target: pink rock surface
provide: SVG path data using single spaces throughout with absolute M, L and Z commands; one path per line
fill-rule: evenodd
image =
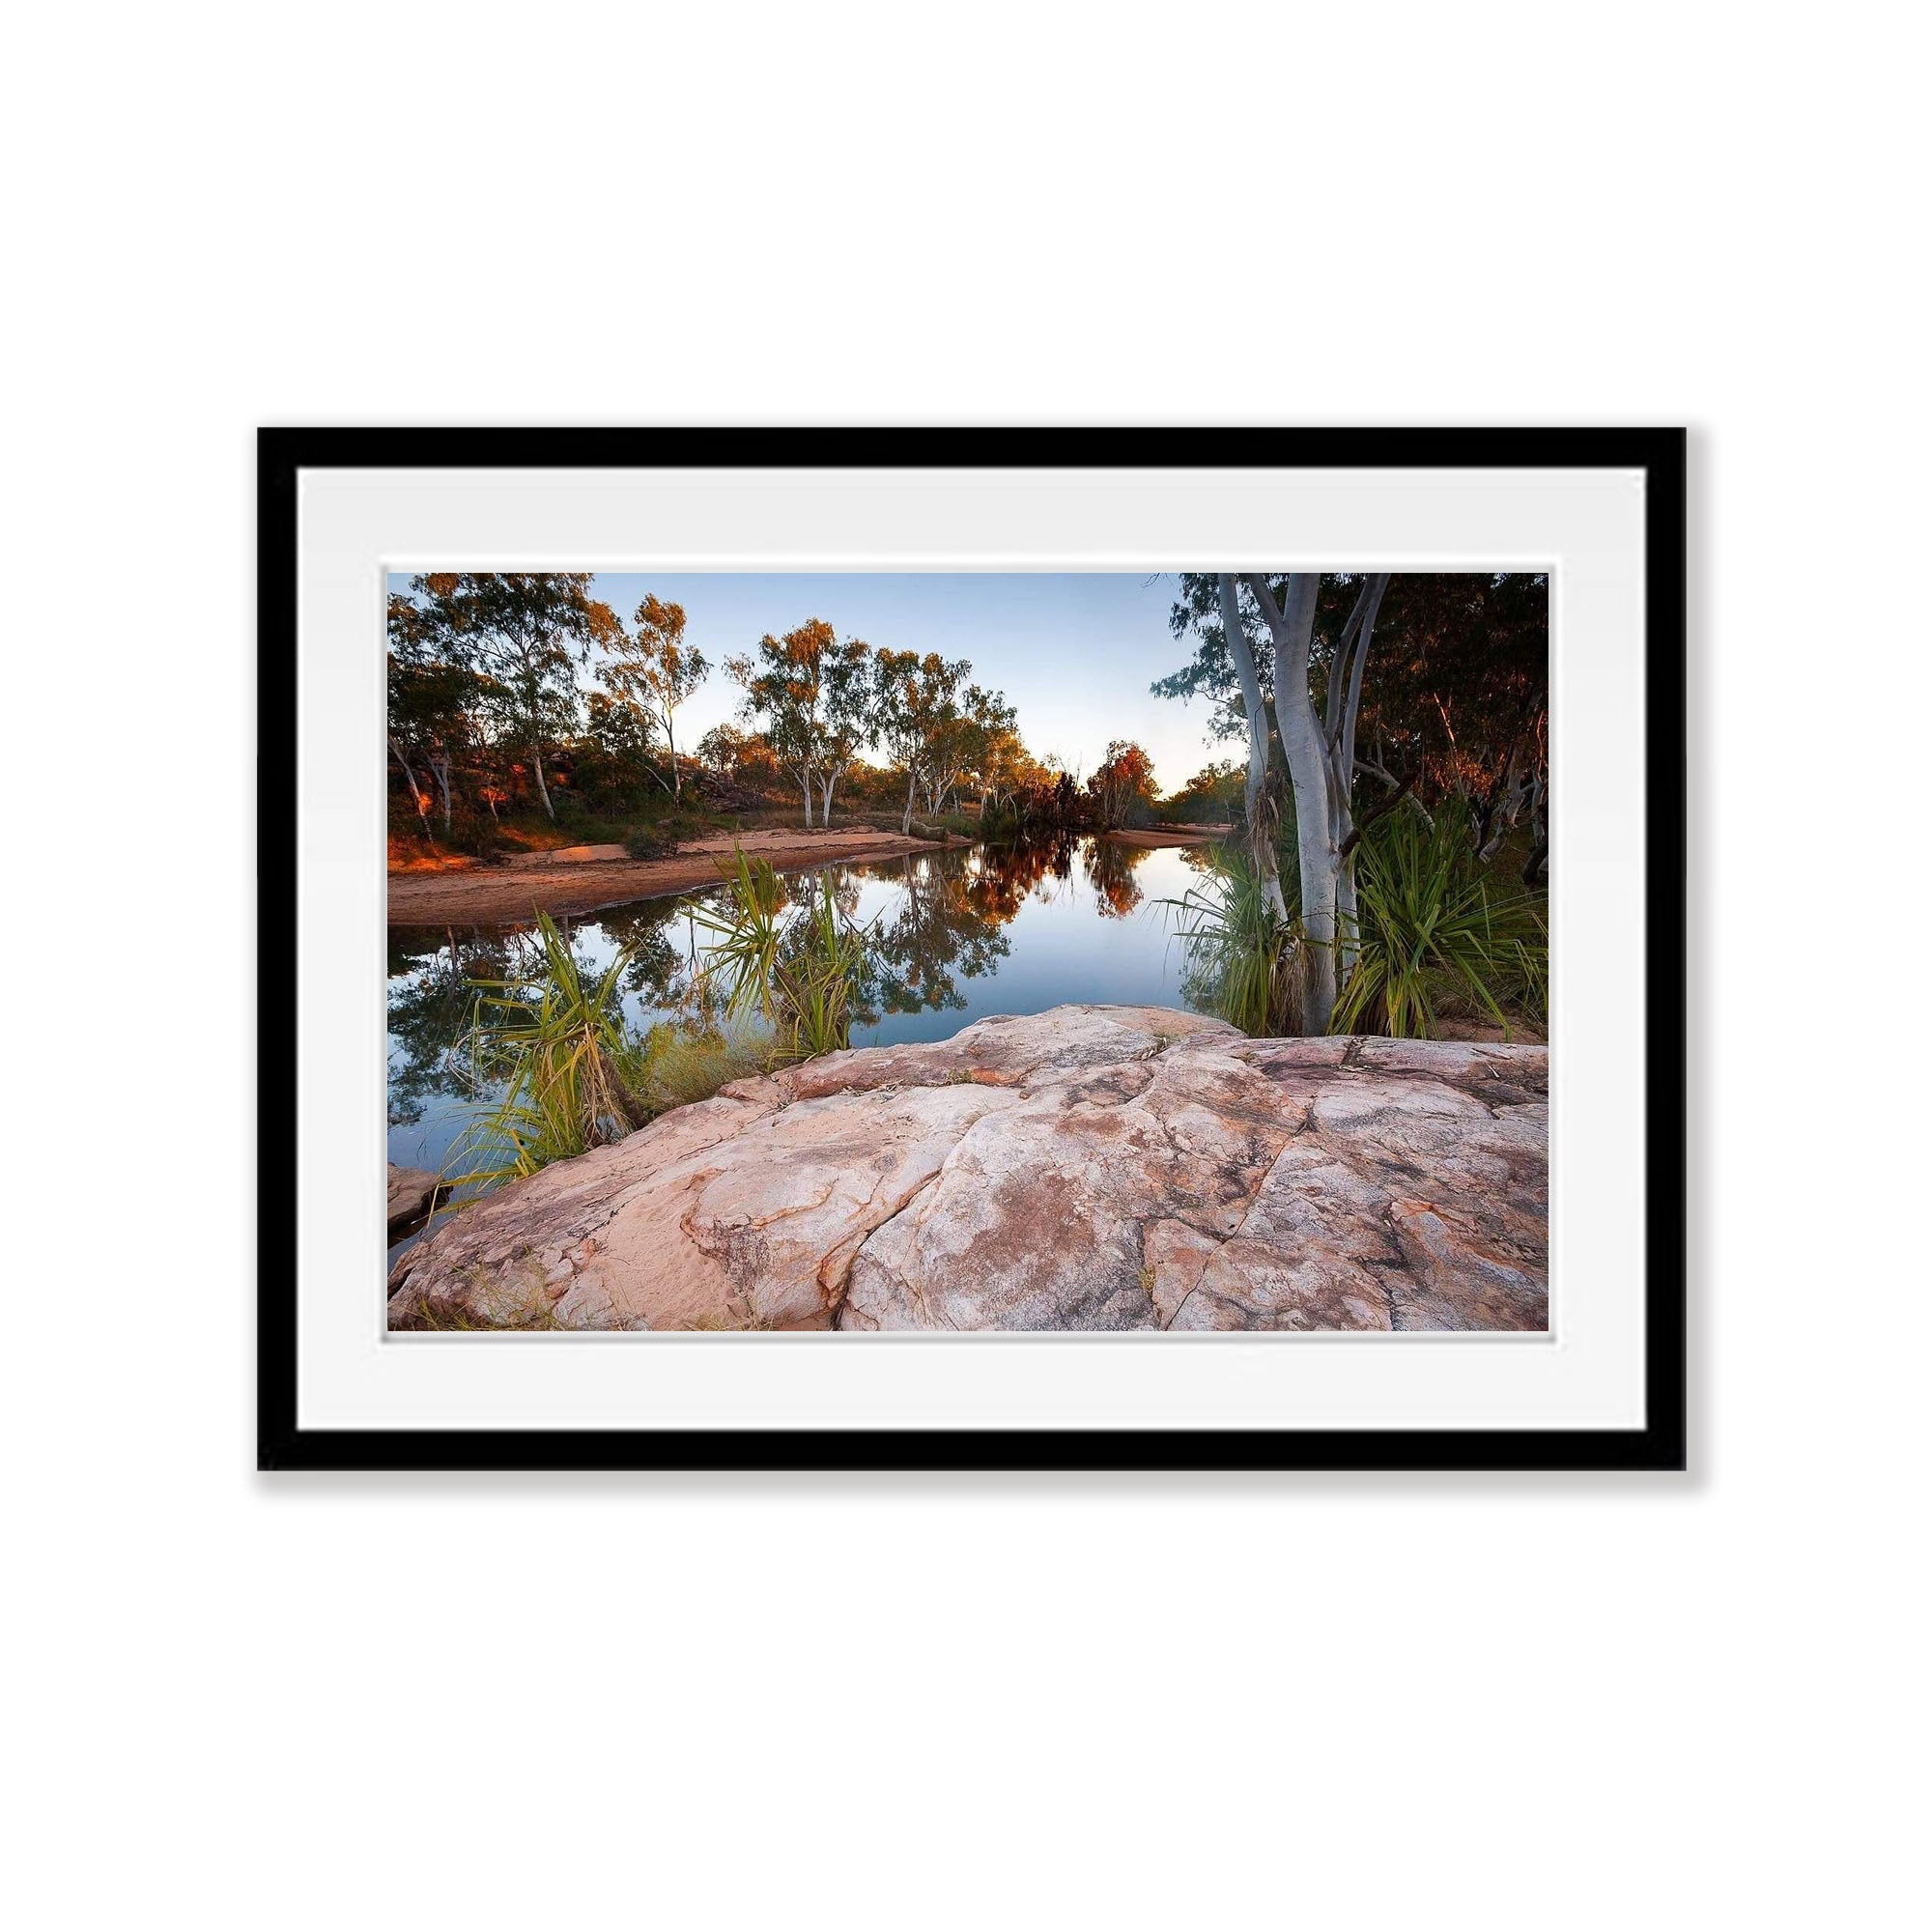
M 676 1111 L 621 1143 L 511 1185 L 454 1217 L 399 1261 L 391 1280 L 390 1325 L 983 1330 L 1541 1328 L 1547 1325 L 1547 1050 L 1540 1046 L 1344 1039 L 1249 1040 L 1219 1022 L 1162 1009 L 1067 1006 L 1040 1015 L 984 1019 L 945 1042 L 851 1051 L 732 1086 L 713 1100 Z

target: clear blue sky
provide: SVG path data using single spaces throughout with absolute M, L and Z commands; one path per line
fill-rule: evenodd
M 1110 738 L 1136 738 L 1151 755 L 1162 790 L 1176 789 L 1211 758 L 1238 755 L 1237 746 L 1207 743 L 1208 705 L 1154 698 L 1148 684 L 1182 665 L 1191 651 L 1169 633 L 1168 614 L 1179 589 L 1178 578 L 1129 574 L 596 574 L 594 592 L 627 623 L 647 590 L 686 608 L 688 639 L 712 661 L 713 673 L 679 715 L 679 744 L 690 748 L 711 726 L 735 715 L 739 693 L 721 668 L 724 655 L 752 650 L 763 634 L 781 635 L 814 616 L 871 644 L 970 659 L 978 682 L 1002 690 L 1016 708 L 1022 736 L 1036 755 L 1055 753 L 1084 774 L 1095 768 Z

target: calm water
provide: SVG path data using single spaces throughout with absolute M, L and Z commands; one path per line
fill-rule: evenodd
M 851 1030 L 854 1046 L 941 1038 L 990 1013 L 1030 1013 L 1073 1001 L 1192 1006 L 1161 899 L 1180 896 L 1201 876 L 1199 851 L 1140 851 L 1082 838 L 1025 851 L 974 848 L 828 867 L 846 914 L 873 934 L 866 1014 Z M 471 1012 L 474 992 L 466 980 L 513 977 L 526 942 L 519 927 L 389 929 L 389 1160 L 440 1172 L 476 1103 L 451 1053 Z M 687 911 L 691 897 L 646 899 L 566 923 L 576 952 L 601 972 L 625 944 L 634 953 L 623 981 L 625 1011 L 639 1027 L 690 1012 L 705 947 Z

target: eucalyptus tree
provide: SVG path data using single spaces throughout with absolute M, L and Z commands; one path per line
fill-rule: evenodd
M 1103 760 L 1088 780 L 1088 789 L 1103 830 L 1114 830 L 1126 824 L 1137 809 L 1150 805 L 1153 795 L 1153 769 L 1151 757 L 1136 741 L 1114 740 L 1109 744 Z
M 805 827 L 812 826 L 813 781 L 826 753 L 826 673 L 828 659 L 838 652 L 834 627 L 823 619 L 812 618 L 779 639 L 768 634 L 760 639 L 756 656 L 739 655 L 725 660 L 725 668 L 746 692 L 741 711 L 748 722 L 763 719 L 764 731 L 778 763 L 802 788 Z
M 572 780 L 581 797 L 592 805 L 629 804 L 652 784 L 670 790 L 658 765 L 655 741 L 643 715 L 606 690 L 592 690 L 586 696 L 587 721 L 576 741 Z
M 1311 1033 L 1325 1032 L 1335 1004 L 1338 967 L 1345 976 L 1351 964 L 1358 936 L 1353 855 L 1358 841 L 1353 808 L 1356 736 L 1365 670 L 1378 614 L 1390 579 L 1385 572 L 1364 578 L 1352 611 L 1328 655 L 1325 706 L 1318 710 L 1310 686 L 1311 654 L 1321 577 L 1319 573 L 1293 573 L 1286 577 L 1279 601 L 1267 578 L 1254 573 L 1245 580 L 1273 642 L 1273 706 L 1276 727 L 1293 786 L 1300 892 L 1300 921 L 1305 942 L 1301 978 L 1304 1029 Z M 1237 622 L 1234 579 L 1224 574 L 1218 585 L 1224 623 Z
M 1187 577 L 1173 619 L 1177 634 L 1194 628 L 1201 638 L 1194 662 L 1152 687 L 1158 696 L 1208 696 L 1217 706 L 1209 728 L 1248 741 L 1242 805 L 1263 900 L 1279 921 L 1288 917 L 1276 852 L 1282 799 L 1275 759 L 1277 751 L 1292 793 L 1299 886 L 1298 911 L 1305 952 L 1301 976 L 1303 1027 L 1309 1032 L 1325 1031 L 1336 995 L 1338 938 L 1346 954 L 1353 947 L 1354 772 L 1364 676 L 1387 575 L 1325 582 L 1319 572 L 1277 576 L 1220 574 L 1211 579 Z M 1318 643 L 1317 617 L 1325 601 L 1330 620 Z M 1337 622 L 1337 591 L 1348 594 L 1348 615 Z
M 1216 580 L 1225 658 L 1237 686 L 1248 749 L 1244 789 L 1244 816 L 1259 882 L 1265 903 L 1278 920 L 1286 919 L 1286 906 L 1280 884 L 1276 843 L 1277 813 L 1269 789 L 1269 701 L 1273 687 L 1273 666 L 1269 661 L 1265 687 L 1240 607 L 1240 587 L 1232 574 L 1222 574 Z
M 977 771 L 980 783 L 981 816 L 989 807 L 1001 810 L 1012 810 L 1024 790 L 1048 779 L 1045 767 L 1030 753 L 1018 731 L 1016 713 L 1000 694 L 993 694 L 993 703 L 988 706 L 983 722 L 983 742 Z
M 677 710 L 702 683 L 712 667 L 700 651 L 685 646 L 686 613 L 681 605 L 647 594 L 634 611 L 635 635 L 618 628 L 607 646 L 603 674 L 606 688 L 652 731 L 662 731 L 672 768 L 669 788 L 675 801 L 681 800 L 681 779 L 673 724 Z
M 901 830 L 909 833 L 921 760 L 924 746 L 923 724 L 918 714 L 920 657 L 915 651 L 898 651 L 882 646 L 875 651 L 872 668 L 872 735 L 891 762 L 902 766 L 907 774 L 907 789 Z
M 821 668 L 823 716 L 819 746 L 818 779 L 821 789 L 821 822 L 829 827 L 835 790 L 840 778 L 854 765 L 874 731 L 874 690 L 871 647 L 859 639 L 850 638 L 824 653 Z
M 880 648 L 873 658 L 873 733 L 892 760 L 905 767 L 908 782 L 901 831 L 909 831 L 918 791 L 923 785 L 930 801 L 945 794 L 940 775 L 950 773 L 949 784 L 969 767 L 958 758 L 958 726 L 963 716 L 961 688 L 972 668 L 966 661 Z
M 556 817 L 543 770 L 545 747 L 569 734 L 579 720 L 576 667 L 587 663 L 594 645 L 607 644 L 622 630 L 613 611 L 590 595 L 591 573 L 426 573 L 412 578 L 411 589 L 443 659 L 475 673 L 484 703 L 495 713 L 506 741 L 528 754 L 534 785 L 548 816 Z
M 1404 573 L 1393 579 L 1379 619 L 1376 672 L 1361 707 L 1358 768 L 1394 787 L 1406 778 L 1425 804 L 1452 794 L 1466 802 L 1475 854 L 1486 866 L 1497 856 L 1508 834 L 1525 818 L 1538 827 L 1548 777 L 1548 577 L 1531 573 Z
M 971 673 L 969 662 L 948 665 L 941 661 L 941 682 L 932 686 L 937 700 L 929 707 L 922 780 L 930 814 L 940 814 L 962 782 L 974 777 L 983 778 L 989 761 L 997 754 L 1003 738 L 1016 735 L 1016 713 L 1001 693 L 972 683 L 962 693 L 957 690 L 958 679 Z
M 475 740 L 473 714 L 479 697 L 477 681 L 466 667 L 442 655 L 438 631 L 418 603 L 392 593 L 388 599 L 387 741 L 407 782 L 425 833 L 429 832 L 433 802 L 424 779 L 434 781 L 445 838 L 451 830 L 453 766 Z

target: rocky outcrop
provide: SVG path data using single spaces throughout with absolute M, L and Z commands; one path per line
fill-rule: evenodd
M 1547 1051 L 1539 1046 L 1356 1039 L 1250 1040 L 1219 1022 L 1162 1009 L 1066 1006 L 1039 1015 L 984 1019 L 946 1041 L 841 1053 L 733 1086 L 624 1140 L 504 1188 L 452 1218 L 399 1260 L 391 1278 L 391 1326 L 529 1325 L 605 1328 L 1079 1329 L 1541 1329 L 1547 1325 Z

